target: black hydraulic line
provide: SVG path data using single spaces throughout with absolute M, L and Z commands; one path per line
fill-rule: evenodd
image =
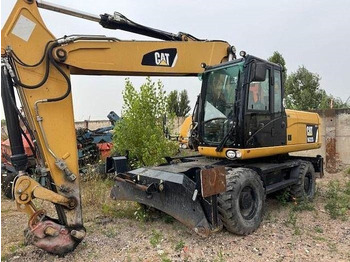
M 35 89 L 40 87 L 44 84 L 45 84 L 49 76 L 50 64 L 49 54 L 53 52 L 51 51 L 58 45 L 56 41 L 56 44 L 53 44 L 47 48 L 46 55 L 44 52 L 44 59 L 46 56 L 46 63 L 45 74 L 42 80 L 38 83 L 34 85 L 29 85 L 22 83 L 18 77 L 18 75 L 15 75 L 15 77 L 13 77 L 13 79 L 16 85 L 20 86 L 27 89 Z
M 13 79 L 16 85 L 17 85 L 24 88 L 29 89 L 35 89 L 40 87 L 44 84 L 45 84 L 48 78 L 49 74 L 49 67 L 50 65 L 48 55 L 46 58 L 46 63 L 45 74 L 42 80 L 38 83 L 34 85 L 29 85 L 25 84 L 19 80 L 18 75 L 15 75 L 15 77 Z
M 122 19 L 118 20 L 112 18 L 114 17 L 108 14 L 103 14 L 99 23 L 105 28 L 112 29 L 119 29 L 125 31 L 134 33 L 159 39 L 169 41 L 183 41 L 182 36 L 178 35 L 172 33 L 159 30 L 144 26 L 136 23 L 130 20 L 124 16 L 120 14 L 118 14 L 120 18 Z
M 52 40 L 47 42 L 44 49 L 44 53 L 40 60 L 37 63 L 33 64 L 28 64 L 22 61 L 16 54 L 13 50 L 10 50 L 10 55 L 12 55 L 14 60 L 15 61 L 19 64 L 25 67 L 36 67 L 40 65 L 44 60 L 50 43 L 54 42 Z
M 11 159 L 12 164 L 17 172 L 26 170 L 28 161 L 27 155 L 25 153 L 21 134 L 21 130 L 19 122 L 18 115 L 16 111 L 13 107 L 10 101 L 12 96 L 14 96 L 13 83 L 9 74 L 6 67 L 2 65 L 1 70 L 1 92 L 4 110 L 5 116 L 8 132 L 10 143 L 11 150 L 12 154 Z
M 17 73 L 13 79 L 16 85 L 28 89 L 35 89 L 41 87 L 47 80 L 49 76 L 50 66 L 50 61 L 53 65 L 63 76 L 66 79 L 68 87 L 66 93 L 60 97 L 47 99 L 47 102 L 54 102 L 59 101 L 64 99 L 70 94 L 71 90 L 71 83 L 69 78 L 67 75 L 58 64 L 53 57 L 52 53 L 53 49 L 59 45 L 57 41 L 53 42 L 51 46 L 48 45 L 53 41 L 49 41 L 46 46 L 45 48 L 46 52 L 42 58 L 41 60 L 46 57 L 46 65 L 45 74 L 43 78 L 38 84 L 32 85 L 28 85 L 21 82 L 17 76 Z M 29 66 L 21 64 L 24 63 L 20 60 L 18 60 L 22 63 L 19 63 L 24 66 Z M 28 65 L 31 66 L 36 66 L 36 64 L 32 65 Z
M 54 203 L 58 217 L 59 223 L 63 225 L 68 225 L 66 216 L 64 210 L 64 209 L 61 205 Z M 48 179 L 48 189 L 52 190 L 53 192 L 58 193 L 57 189 L 51 176 L 49 172 L 47 177 Z
M 34 157 L 36 157 L 36 152 L 34 147 L 32 143 L 29 139 L 27 135 L 23 130 L 21 127 L 21 133 L 27 142 L 32 152 Z
M 67 226 L 68 224 L 65 213 L 64 214 L 64 210 L 62 206 L 58 204 L 54 203 L 58 217 L 59 224 Z M 52 188 L 51 190 L 55 192 Z M 57 189 L 56 192 L 57 194 Z
M 60 101 L 66 98 L 71 92 L 71 82 L 69 77 L 68 76 L 55 60 L 53 57 L 52 52 L 49 52 L 48 54 L 49 60 L 53 65 L 62 75 L 65 79 L 67 83 L 67 89 L 65 94 L 59 97 L 53 98 L 51 98 L 47 99 L 47 102 L 55 102 Z M 51 46 L 55 47 L 59 44 L 56 43 Z

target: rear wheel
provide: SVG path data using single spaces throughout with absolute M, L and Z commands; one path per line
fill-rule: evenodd
M 238 235 L 246 235 L 255 231 L 261 223 L 263 215 L 263 210 L 265 202 L 265 192 L 262 181 L 257 173 L 251 169 L 243 168 L 235 168 L 228 171 L 226 178 L 227 184 L 227 191 L 219 195 L 218 200 L 218 208 L 220 217 L 227 230 Z
M 297 171 L 298 180 L 297 184 L 291 186 L 291 191 L 290 189 L 291 196 L 299 200 L 311 201 L 314 198 L 316 189 L 316 184 L 315 171 L 313 166 L 311 162 L 306 161 L 302 161 Z

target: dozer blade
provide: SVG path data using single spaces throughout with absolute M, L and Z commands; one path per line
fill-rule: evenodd
M 111 192 L 111 197 L 116 200 L 135 201 L 160 210 L 172 216 L 193 230 L 198 234 L 202 236 L 208 236 L 213 229 L 207 219 L 201 203 L 197 195 L 198 193 L 195 182 L 190 179 L 186 176 L 180 173 L 173 173 L 157 170 L 140 168 L 124 174 L 117 174 L 116 182 Z

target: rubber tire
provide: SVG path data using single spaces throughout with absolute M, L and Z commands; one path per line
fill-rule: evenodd
M 298 183 L 290 187 L 290 193 L 292 197 L 298 200 L 305 201 L 312 201 L 315 195 L 316 189 L 316 177 L 314 168 L 311 162 L 306 161 L 302 161 L 299 167 L 298 168 L 298 174 L 297 172 L 298 179 Z M 304 186 L 305 182 L 305 178 L 308 173 L 311 177 L 311 188 L 308 193 L 305 191 Z
M 12 183 L 17 175 L 18 174 L 7 171 L 6 173 L 2 173 L 1 176 L 1 188 L 4 193 L 5 196 L 10 199 L 14 199 L 12 192 Z
M 227 170 L 226 183 L 227 190 L 225 193 L 221 193 L 218 198 L 218 208 L 219 214 L 224 226 L 228 231 L 238 235 L 248 235 L 255 231 L 260 225 L 263 218 L 265 199 L 266 195 L 262 180 L 256 172 L 247 168 L 236 168 Z M 241 190 L 247 186 L 251 187 L 256 195 L 257 199 L 257 207 L 254 216 L 248 220 L 241 215 L 239 201 Z

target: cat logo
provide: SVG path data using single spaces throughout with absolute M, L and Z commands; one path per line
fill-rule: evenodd
M 156 66 L 173 67 L 176 65 L 177 57 L 177 52 L 176 48 L 169 48 L 167 49 L 155 50 L 144 55 L 141 64 L 145 66 Z
M 170 54 L 168 53 L 163 53 L 155 52 L 154 54 L 155 58 L 155 62 L 157 65 L 168 66 L 169 66 L 169 58 Z

